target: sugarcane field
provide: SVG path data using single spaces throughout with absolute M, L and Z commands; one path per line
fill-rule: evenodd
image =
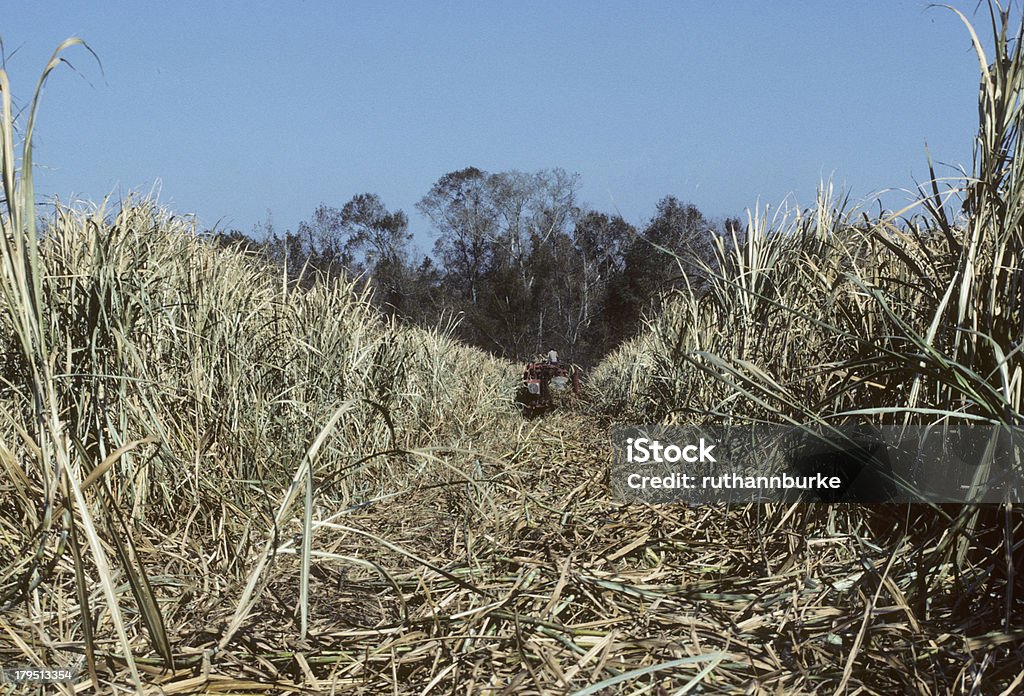
M 1024 694 L 1024 16 L 1019 2 L 891 3 L 365 4 L 311 1 L 291 4 L 10 6 L 0 28 L 0 694 L 650 694 Z

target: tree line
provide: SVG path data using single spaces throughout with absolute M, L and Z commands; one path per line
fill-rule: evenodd
M 433 255 L 415 256 L 407 215 L 402 210 L 390 211 L 375 193 L 358 194 L 340 208 L 323 204 L 295 230 L 278 234 L 269 222 L 261 235 L 248 236 L 236 230 L 210 233 L 218 244 L 242 246 L 282 269 L 291 283 L 305 287 L 344 275 L 371 289 L 373 301 L 385 312 L 426 326 L 457 317 L 456 334 L 466 342 L 512 360 L 523 361 L 554 348 L 566 359 L 588 367 L 639 329 L 644 312 L 656 309 L 664 293 L 683 282 L 700 292 L 706 265 L 713 263 L 714 236 L 740 229 L 737 218 L 714 222 L 694 206 L 669 195 L 662 199 L 647 224 L 640 230 L 619 216 L 586 209 L 577 201 L 578 176 L 557 168 L 530 173 L 515 171 L 488 173 L 472 166 L 443 175 L 416 205 L 436 233 Z

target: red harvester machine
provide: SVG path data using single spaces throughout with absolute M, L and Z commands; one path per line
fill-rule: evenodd
M 562 398 L 569 395 L 580 396 L 579 372 L 574 366 L 543 361 L 528 363 L 525 368 L 522 381 L 517 391 L 516 400 L 526 416 L 538 415 L 554 409 Z

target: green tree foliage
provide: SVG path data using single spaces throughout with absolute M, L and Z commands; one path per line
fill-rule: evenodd
M 571 259 L 562 278 L 564 294 L 576 300 L 566 305 L 576 309 L 567 322 L 569 332 L 564 345 L 572 346 L 574 359 L 583 364 L 596 363 L 611 347 L 619 335 L 609 311 L 615 307 L 615 299 L 611 294 L 620 282 L 624 272 L 624 253 L 638 236 L 637 230 L 620 216 L 610 216 L 601 212 L 589 211 L 580 217 L 573 231 L 573 250 L 562 255 Z
M 372 286 L 374 301 L 386 312 L 418 317 L 434 316 L 430 309 L 432 303 L 431 288 L 436 285 L 436 273 L 428 259 L 417 268 L 412 258 L 411 239 L 407 216 L 401 210 L 390 212 L 375 193 L 363 193 L 355 196 L 341 208 L 320 204 L 309 220 L 301 222 L 296 232 L 286 231 L 283 236 L 278 234 L 269 218 L 254 231 L 262 240 L 253 239 L 236 230 L 209 234 L 213 242 L 221 246 L 242 247 L 285 270 L 291 283 L 303 287 L 345 276 Z
M 487 187 L 487 174 L 473 166 L 442 176 L 432 187 L 426 196 L 417 204 L 417 208 L 431 221 L 438 234 L 434 249 L 446 276 L 459 282 L 449 283 L 457 298 L 476 303 L 480 287 L 490 265 L 492 252 L 492 242 L 496 236 L 496 215 L 491 205 Z
M 635 335 L 644 313 L 658 308 L 664 295 L 674 287 L 688 284 L 700 296 L 708 283 L 706 268 L 715 262 L 714 239 L 720 230 L 695 205 L 681 202 L 671 194 L 658 203 L 656 212 L 640 235 L 635 237 L 625 247 L 622 257 L 622 273 L 613 276 L 608 292 L 607 317 L 615 329 L 610 337 L 613 343 Z M 726 226 L 739 224 L 736 219 L 726 220 Z
M 438 235 L 434 251 L 441 264 L 443 293 L 451 310 L 462 313 L 464 338 L 504 356 L 518 360 L 546 349 L 549 343 L 563 343 L 573 336 L 566 319 L 576 313 L 565 294 L 552 285 L 550 275 L 571 270 L 573 258 L 572 231 L 580 213 L 576 203 L 577 177 L 559 169 L 527 173 L 515 171 L 490 173 L 471 167 L 442 176 L 417 206 L 432 223 Z
M 641 232 L 621 217 L 581 209 L 576 200 L 577 176 L 559 169 L 489 173 L 472 166 L 441 176 L 416 206 L 435 228 L 434 256 L 414 260 L 407 216 L 401 210 L 391 212 L 375 193 L 358 194 L 340 208 L 323 204 L 293 232 L 278 234 L 269 218 L 259 230 L 265 238 L 260 243 L 235 230 L 215 234 L 212 239 L 222 246 L 242 247 L 285 269 L 290 282 L 306 287 L 344 275 L 372 286 L 374 301 L 386 312 L 426 325 L 434 325 L 445 316 L 460 316 L 459 333 L 464 341 L 514 360 L 529 359 L 552 348 L 571 361 L 590 366 L 640 328 L 643 314 L 659 307 L 661 295 L 683 283 L 699 289 L 706 281 L 704 264 L 711 262 L 714 236 L 721 230 L 692 205 L 667 195 Z M 739 221 L 731 218 L 724 227 L 738 229 Z
M 639 328 L 642 313 L 658 306 L 661 295 L 681 283 L 701 288 L 706 282 L 704 265 L 713 261 L 713 238 L 720 230 L 695 207 L 668 196 L 660 202 L 656 213 L 641 233 L 620 217 L 581 210 L 576 201 L 577 177 L 558 169 L 527 173 L 516 171 L 490 173 L 471 167 L 441 176 L 417 207 L 432 222 L 438 237 L 434 249 L 441 273 L 439 283 L 446 308 L 463 315 L 463 339 L 511 359 L 524 359 L 553 348 L 575 361 L 589 365 Z
M 413 236 L 408 232 L 408 219 L 403 211 L 389 212 L 376 194 L 364 193 L 353 197 L 340 211 L 339 224 L 343 255 L 351 269 L 359 272 L 378 271 L 383 267 L 392 267 L 407 264 L 409 251 L 408 245 Z

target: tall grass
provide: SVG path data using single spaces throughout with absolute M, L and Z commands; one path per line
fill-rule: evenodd
M 304 634 L 308 623 L 310 553 L 317 510 L 345 510 L 413 486 L 436 482 L 437 467 L 473 467 L 471 449 L 503 419 L 513 419 L 514 368 L 451 339 L 451 329 L 418 330 L 381 317 L 354 287 L 344 283 L 318 283 L 310 290 L 299 290 L 239 251 L 216 249 L 197 238 L 190 220 L 170 214 L 151 200 L 127 200 L 113 210 L 57 207 L 39 235 L 35 229 L 31 187 L 30 129 L 25 133 L 22 172 L 17 187 L 11 146 L 14 136 L 6 74 L 0 72 L 4 101 L 4 179 L 8 210 L 4 217 L 3 306 L 0 315 L 0 451 L 6 502 L 0 514 L 0 605 L 46 635 L 53 626 L 65 626 L 58 640 L 29 641 L 18 653 L 25 664 L 62 666 L 54 644 L 84 642 L 93 683 L 99 684 L 96 654 L 117 654 L 130 666 L 137 689 L 142 683 L 133 655 L 151 651 L 173 668 L 170 634 L 184 628 L 167 617 L 167 601 L 153 575 L 174 557 L 140 541 L 138 529 L 188 548 L 200 538 L 204 566 L 240 582 L 226 645 L 245 620 L 267 579 L 264 573 L 286 534 L 298 533 L 302 549 L 301 593 L 296 604 Z M 95 621 L 95 577 L 101 583 L 104 608 Z M 77 582 L 66 584 L 69 556 Z M 81 618 L 72 626 L 59 619 L 71 613 Z M 108 642 L 113 629 L 119 648 Z
M 51 346 L 45 391 L 68 470 L 82 493 L 74 510 L 96 521 L 96 539 L 126 539 L 106 566 L 83 556 L 82 569 L 107 577 L 112 587 L 125 571 L 154 648 L 170 662 L 162 613 L 127 529 L 147 528 L 164 538 L 220 538 L 207 564 L 252 583 L 235 616 L 241 622 L 260 578 L 251 569 L 263 567 L 287 527 L 298 523 L 308 547 L 314 506 L 341 510 L 429 480 L 438 463 L 452 458 L 429 450 L 443 431 L 446 453 L 472 447 L 502 418 L 513 418 L 514 368 L 451 339 L 449 330 L 422 331 L 382 318 L 352 286 L 319 284 L 309 291 L 293 289 L 240 252 L 213 248 L 197 238 L 188 219 L 175 217 L 148 200 L 128 201 L 115 212 L 57 208 L 38 250 L 43 340 Z M 0 425 L 7 473 L 17 497 L 0 542 L 7 558 L 18 559 L 25 542 L 39 543 L 39 553 L 5 572 L 3 603 L 23 604 L 41 583 L 54 601 L 74 603 L 53 590 L 51 577 L 60 554 L 42 524 L 75 536 L 82 521 L 47 522 L 46 476 L 37 439 L 27 428 L 36 407 L 21 383 L 27 360 L 12 342 L 6 345 L 0 403 L 8 416 Z M 262 547 L 255 567 L 246 551 L 260 538 Z M 14 319 L 0 314 L 0 328 L 7 336 Z M 110 600 L 117 606 L 132 602 L 116 590 Z M 51 605 L 36 620 L 65 609 Z
M 815 208 L 778 212 L 769 220 L 757 209 L 750 216 L 744 238 L 717 239 L 717 263 L 707 269 L 714 281 L 706 295 L 677 290 L 662 315 L 650 318 L 644 336 L 623 347 L 595 372 L 595 380 L 608 404 L 640 397 L 642 414 L 660 419 L 687 411 L 697 415 L 802 416 L 862 411 L 866 415 L 926 410 L 949 416 L 972 415 L 1011 425 L 1021 424 L 1022 338 L 1024 295 L 1024 194 L 1018 140 L 1024 114 L 1019 93 L 1024 82 L 1019 28 L 1011 37 L 1009 12 L 990 5 L 993 41 L 991 58 L 967 19 L 957 11 L 971 35 L 982 71 L 981 118 L 975 144 L 974 174 L 959 187 L 940 192 L 937 180 L 922 196 L 915 216 L 868 219 L 835 198 L 830 185 L 823 187 Z M 636 364 L 651 365 L 645 376 L 629 373 Z M 960 214 L 950 208 L 961 200 Z
M 780 212 L 770 219 L 757 210 L 750 214 L 745 237 L 717 240 L 717 263 L 707 267 L 711 290 L 701 295 L 677 290 L 639 338 L 621 348 L 595 371 L 599 406 L 614 412 L 627 402 L 636 405 L 631 417 L 662 421 L 725 419 L 782 422 L 842 422 L 854 419 L 882 422 L 936 424 L 966 420 L 990 422 L 1018 434 L 1023 423 L 1021 393 L 1024 380 L 1024 183 L 1019 139 L 1024 119 L 1022 107 L 1024 25 L 1012 23 L 1010 13 L 994 3 L 990 5 L 991 45 L 987 49 L 967 19 L 957 11 L 969 31 L 982 70 L 979 129 L 975 140 L 974 173 L 956 186 L 943 188 L 937 180 L 922 191 L 915 215 L 872 218 L 859 214 L 824 185 L 814 208 Z M 904 510 L 905 528 L 926 526 L 934 543 L 917 540 L 925 558 L 915 571 L 921 582 L 910 595 L 923 606 L 950 562 L 964 596 L 975 596 L 981 586 L 1003 598 L 1000 625 L 1008 631 L 1022 607 L 1020 516 L 1008 500 L 1001 513 L 969 506 L 950 510 Z M 976 618 L 991 617 L 991 603 Z
M 20 547 L 36 544 L 31 571 L 21 576 L 20 583 L 40 584 L 39 572 L 48 535 L 58 535 L 58 549 L 63 549 L 70 535 L 75 557 L 75 572 L 78 601 L 87 608 L 86 579 L 73 515 L 77 512 L 81 533 L 85 536 L 101 581 L 104 598 L 120 644 L 127 649 L 129 639 L 112 580 L 109 561 L 98 534 L 93 516 L 88 509 L 59 406 L 54 364 L 43 296 L 43 274 L 36 231 L 34 190 L 32 172 L 32 138 L 41 94 L 47 78 L 62 63 L 61 52 L 84 42 L 69 38 L 58 47 L 42 72 L 31 100 L 22 142 L 21 172 L 17 171 L 14 159 L 15 136 L 11 89 L 6 71 L 0 69 L 0 98 L 3 104 L 0 119 L 0 150 L 6 212 L 0 217 L 3 239 L 1 286 L 6 316 L 5 326 L 13 340 L 17 360 L 24 369 L 11 376 L 27 406 L 28 414 L 22 427 L 13 421 L 31 461 L 26 468 L 37 474 L 35 494 L 22 501 L 23 522 L 33 523 L 30 536 L 15 539 Z M 11 473 L 19 467 L 12 450 L 6 447 L 5 468 Z M 140 678 L 132 655 L 125 656 L 136 687 L 140 688 Z M 54 516 L 63 509 L 63 528 L 56 530 Z M 90 672 L 95 672 L 94 660 L 89 661 Z

